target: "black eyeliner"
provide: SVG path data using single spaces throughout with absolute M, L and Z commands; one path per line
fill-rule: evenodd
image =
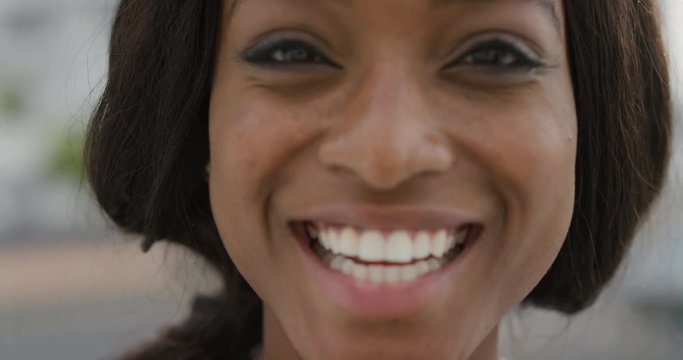
M 521 64 L 519 66 L 523 67 L 534 68 L 544 65 L 544 63 L 539 60 L 533 58 L 522 50 L 517 46 L 507 41 L 500 39 L 491 39 L 473 47 L 470 51 L 471 52 L 484 49 L 488 47 L 506 51 L 510 52 L 516 55 Z
M 513 54 L 517 60 L 516 63 L 509 65 L 494 65 L 464 64 L 469 66 L 481 68 L 488 72 L 503 73 L 512 73 L 529 72 L 548 68 L 547 64 L 540 55 L 536 54 L 533 50 L 526 50 L 520 47 L 514 39 L 508 40 L 506 35 L 494 35 L 478 41 L 467 47 L 467 50 L 462 52 L 456 59 L 447 63 L 442 69 L 446 70 L 451 67 L 459 65 L 469 56 L 478 51 L 483 51 L 489 49 L 494 49 Z
M 334 67 L 339 68 L 339 66 L 330 60 L 318 47 L 299 37 L 286 34 L 287 35 L 274 35 L 253 43 L 239 53 L 239 57 L 245 62 L 254 66 L 275 68 L 298 67 L 309 65 L 324 64 Z M 319 61 L 281 62 L 276 61 L 272 56 L 274 51 L 281 48 L 302 49 L 306 51 Z

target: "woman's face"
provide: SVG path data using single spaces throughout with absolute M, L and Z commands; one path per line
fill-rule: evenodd
M 494 354 L 498 320 L 530 292 L 552 264 L 566 235 L 572 215 L 577 124 L 564 35 L 562 5 L 559 0 L 370 0 L 244 0 L 226 6 L 210 107 L 210 194 L 213 213 L 223 242 L 236 266 L 264 302 L 265 352 L 296 353 L 307 359 L 454 358 L 487 358 Z

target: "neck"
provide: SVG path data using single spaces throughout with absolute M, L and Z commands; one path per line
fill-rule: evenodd
M 470 356 L 468 360 L 498 360 L 498 327 L 496 326 L 484 339 Z
M 281 324 L 268 307 L 264 303 L 263 326 L 263 345 L 262 350 L 257 359 L 260 360 L 300 360 L 302 359 L 290 342 Z M 498 360 L 498 351 L 497 347 L 498 339 L 498 327 L 495 327 L 485 338 L 467 360 Z

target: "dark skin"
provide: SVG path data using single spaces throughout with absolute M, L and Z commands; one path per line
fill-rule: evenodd
M 223 242 L 238 269 L 264 302 L 264 359 L 497 359 L 497 329 L 500 319 L 532 290 L 553 262 L 565 238 L 572 217 L 577 126 L 560 1 L 499 0 L 483 1 L 374 0 L 370 1 L 294 0 L 243 0 L 233 8 L 227 5 L 211 101 L 209 181 L 212 209 Z M 484 230 L 465 258 L 441 276 L 428 294 L 421 297 L 418 307 L 399 309 L 386 316 L 365 316 L 325 290 L 307 266 L 288 224 L 294 215 L 319 206 L 368 207 L 391 215 L 397 208 L 419 211 L 456 208 L 473 215 Z

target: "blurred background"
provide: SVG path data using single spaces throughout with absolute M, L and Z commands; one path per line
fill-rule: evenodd
M 120 351 L 155 335 L 157 329 L 181 320 L 194 293 L 215 290 L 216 283 L 202 261 L 177 249 L 158 245 L 148 254 L 142 254 L 136 238 L 126 238 L 108 225 L 93 202 L 82 177 L 83 165 L 80 156 L 88 116 L 103 86 L 107 54 L 107 38 L 115 0 L 0 0 L 0 360 L 113 358 Z M 505 320 L 501 342 L 503 354 L 516 359 L 680 359 L 683 352 L 683 150 L 683 21 L 683 0 L 661 0 L 673 73 L 677 123 L 673 163 L 667 188 L 650 221 L 642 228 L 632 251 L 616 279 L 594 307 L 576 317 L 567 318 L 548 312 L 533 310 L 514 310 Z

